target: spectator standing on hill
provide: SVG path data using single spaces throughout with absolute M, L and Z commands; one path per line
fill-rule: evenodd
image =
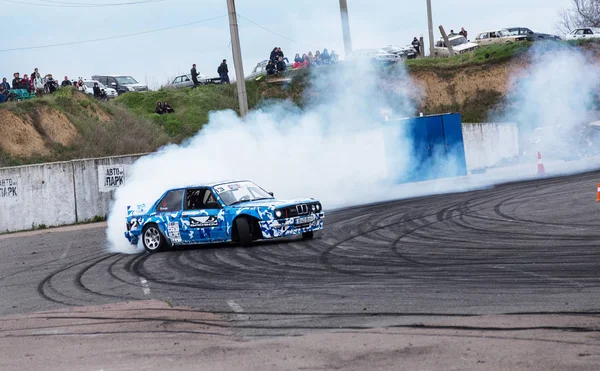
M 21 77 L 20 79 L 19 74 L 18 72 L 13 74 L 12 87 L 14 89 L 21 89 Z
M 166 100 L 163 104 L 163 112 L 168 114 L 176 112 L 172 109 L 167 101 Z
M 420 41 L 416 38 L 418 37 L 414 37 L 414 38 L 411 44 L 416 51 L 417 55 L 420 55 Z
M 294 62 L 297 63 L 301 63 L 302 61 L 300 55 L 297 53 L 294 58 Z
M 448 37 L 456 36 L 457 34 L 453 31 L 455 30 L 451 30 L 450 33 L 449 35 L 448 33 Z
M 322 65 L 321 54 L 319 50 L 316 50 L 314 57 L 314 63 L 316 66 L 320 66 Z
M 271 75 L 275 74 L 276 70 L 276 67 L 273 61 L 269 60 L 267 65 L 266 67 L 266 71 L 267 75 Z
M 190 70 L 192 80 L 194 84 L 193 88 L 196 88 L 199 84 L 198 78 L 197 80 L 198 74 L 196 68 L 196 64 L 193 64 L 191 71 Z
M 93 90 L 93 94 L 94 98 L 99 99 L 101 97 L 102 93 L 102 92 L 97 82 L 94 82 Z
M 230 82 L 228 74 L 228 67 L 226 61 L 226 59 L 223 59 L 222 63 L 220 65 L 217 70 L 218 73 L 220 77 L 220 82 L 221 84 L 225 83 L 229 84 Z
M 276 55 L 276 59 L 278 62 L 280 57 L 281 59 L 287 63 L 289 63 L 289 59 L 285 57 L 284 53 L 283 52 L 280 47 L 277 47 Z
M 42 96 L 44 93 L 44 84 L 43 80 L 40 75 L 37 71 L 32 79 L 34 88 L 37 97 L 38 96 Z
M 275 64 L 276 63 L 278 59 L 277 60 L 278 47 L 273 47 L 275 48 L 271 51 L 269 59 L 271 61 Z
M 154 112 L 160 115 L 162 115 L 164 112 L 165 114 L 164 109 L 161 101 L 157 101 L 155 106 L 155 110 Z
M 46 81 L 45 83 L 47 92 L 50 93 L 52 93 L 56 91 L 58 87 L 58 84 L 56 80 L 54 80 L 51 74 L 48 74 L 46 77 Z
M 63 88 L 68 86 L 72 86 L 72 84 L 70 80 L 69 80 L 67 76 L 64 76 L 64 79 L 61 84 L 61 88 L 62 86 Z
M 30 94 L 31 90 L 30 80 L 27 74 L 24 74 L 23 78 L 21 81 L 21 88 L 27 90 Z
M 461 27 L 461 32 L 460 30 L 459 35 L 464 36 L 462 37 L 468 38 L 468 34 L 466 30 L 465 31 L 464 27 Z
M 11 88 L 9 82 L 8 84 L 7 79 L 5 76 L 2 81 L 2 83 L 0 83 L 0 86 L 4 87 L 4 89 L 8 91 Z

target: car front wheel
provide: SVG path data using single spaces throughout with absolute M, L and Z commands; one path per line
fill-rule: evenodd
M 238 237 L 240 244 L 244 247 L 251 247 L 253 240 L 252 232 L 250 226 L 249 220 L 244 217 L 240 217 L 235 220 L 237 231 Z
M 144 227 L 142 235 L 142 240 L 144 248 L 149 252 L 152 253 L 160 251 L 164 248 L 165 244 L 165 239 L 159 230 L 157 224 L 149 224 Z

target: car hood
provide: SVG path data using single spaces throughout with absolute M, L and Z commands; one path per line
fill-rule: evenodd
M 318 202 L 317 200 L 311 199 L 282 200 L 272 199 L 267 199 L 263 200 L 249 201 L 233 205 L 232 207 L 240 208 L 257 207 L 264 207 L 271 208 L 291 206 L 299 204 L 308 203 Z
M 460 51 L 480 46 L 476 43 L 470 42 L 467 43 L 458 45 L 458 46 L 453 47 L 454 50 Z

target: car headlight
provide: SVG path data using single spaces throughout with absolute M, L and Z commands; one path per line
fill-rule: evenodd
M 283 215 L 281 210 L 277 210 L 275 211 L 275 215 L 277 218 L 281 218 L 282 216 Z
M 311 208 L 312 208 L 312 212 L 316 212 L 316 206 L 314 203 Z
M 129 91 L 135 91 L 135 88 L 131 87 L 127 87 Z
M 315 205 L 316 211 L 319 212 L 321 211 L 322 207 L 320 203 L 319 203 Z

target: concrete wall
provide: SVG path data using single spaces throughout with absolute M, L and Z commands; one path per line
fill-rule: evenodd
M 135 154 L 134 156 L 112 157 L 82 160 L 72 162 L 73 166 L 75 190 L 76 208 L 76 213 L 78 221 L 83 221 L 92 219 L 96 216 L 105 216 L 108 214 L 114 191 L 119 187 L 125 184 L 127 179 L 128 167 L 136 161 L 140 156 Z
M 6 168 L 0 168 L 0 233 L 29 229 L 40 225 L 55 226 L 87 221 L 97 216 L 107 216 L 115 189 L 126 184 L 128 167 L 143 155 L 125 156 L 90 159 Z
M 28 229 L 41 224 L 52 226 L 75 223 L 77 221 L 74 212 L 75 208 L 73 174 L 73 168 L 71 162 L 59 162 L 40 165 L 25 166 L 0 169 L 0 232 Z
M 469 170 L 492 166 L 504 158 L 511 158 L 519 155 L 519 150 L 518 129 L 516 124 L 488 123 L 482 123 L 480 124 L 463 124 L 463 136 L 467 166 Z

